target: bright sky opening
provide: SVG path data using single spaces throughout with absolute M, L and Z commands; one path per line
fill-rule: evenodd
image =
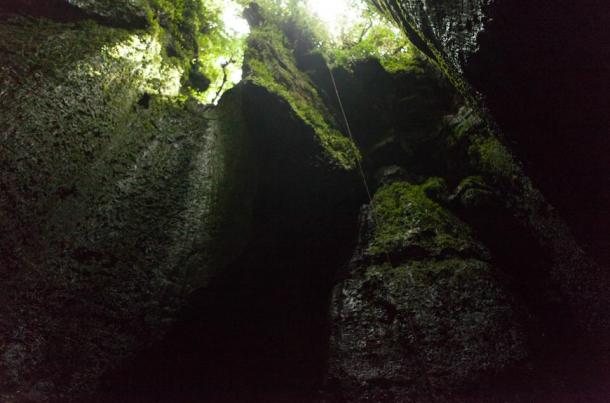
M 250 32 L 249 26 L 247 22 L 242 15 L 243 11 L 243 7 L 239 5 L 233 0 L 224 0 L 224 5 L 222 14 L 222 18 L 224 25 L 225 29 L 231 34 L 238 37 L 242 37 L 246 35 Z
M 306 0 L 307 8 L 323 22 L 333 39 L 337 39 L 340 35 L 343 29 L 348 28 L 353 24 L 357 23 L 361 18 L 363 7 L 360 2 L 352 0 Z
M 217 68 L 223 71 L 211 84 L 207 91 L 200 95 L 200 100 L 206 104 L 217 103 L 224 92 L 241 81 L 242 77 L 242 70 L 243 52 L 237 52 L 237 54 L 229 55 L 226 54 L 220 55 L 215 59 L 214 64 Z M 218 3 L 221 7 L 221 18 L 225 35 L 234 40 L 241 40 L 249 34 L 250 30 L 249 26 L 243 15 L 243 6 L 232 0 L 219 0 Z

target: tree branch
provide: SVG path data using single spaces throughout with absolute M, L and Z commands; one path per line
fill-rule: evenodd
M 234 56 L 232 56 L 228 61 L 222 64 L 223 74 L 223 79 L 221 84 L 212 102 L 212 104 L 216 104 L 216 103 L 219 99 L 226 84 L 228 80 L 228 75 L 226 70 L 227 66 L 234 62 Z

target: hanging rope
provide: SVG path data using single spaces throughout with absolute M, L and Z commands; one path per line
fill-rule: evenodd
M 378 218 L 373 204 L 373 200 L 369 185 L 362 165 L 360 159 L 356 156 L 356 161 L 359 172 L 371 207 L 371 215 L 377 229 L 380 229 L 380 222 Z M 341 99 L 332 69 L 330 67 L 327 62 L 327 66 L 333 86 L 348 134 L 355 146 L 356 142 L 351 130 L 343 104 Z M 386 258 L 390 266 L 393 267 L 393 265 L 389 253 L 385 251 Z
M 340 108 L 346 127 L 349 136 L 354 144 L 356 144 L 354 137 L 352 133 L 342 102 L 336 83 L 332 69 L 327 64 L 328 71 L 329 71 L 334 90 L 339 104 Z M 373 200 L 363 167 L 359 158 L 356 158 L 356 163 L 362 179 L 364 187 L 368 197 L 370 204 L 372 205 Z

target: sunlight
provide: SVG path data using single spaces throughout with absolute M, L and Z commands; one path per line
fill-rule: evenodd
M 222 32 L 221 37 L 229 41 L 230 45 L 225 42 L 222 46 L 226 47 L 220 52 L 215 52 L 214 56 L 207 59 L 208 70 L 207 72 L 212 79 L 211 86 L 203 93 L 198 95 L 199 100 L 205 104 L 216 103 L 220 100 L 220 96 L 225 92 L 241 81 L 242 77 L 243 47 L 243 42 L 250 31 L 249 25 L 243 16 L 243 6 L 234 0 L 218 0 L 221 12 L 220 17 L 222 24 Z M 217 46 L 212 42 L 207 44 L 211 47 Z
M 224 4 L 222 16 L 222 20 L 224 24 L 225 29 L 231 34 L 238 37 L 242 37 L 248 34 L 250 31 L 247 21 L 242 16 L 243 11 L 243 7 L 239 5 L 233 0 L 224 0 Z
M 348 0 L 307 0 L 306 3 L 309 10 L 323 22 L 333 39 L 337 39 L 343 30 L 348 28 L 353 24 L 358 22 L 361 18 L 363 7 L 360 1 Z

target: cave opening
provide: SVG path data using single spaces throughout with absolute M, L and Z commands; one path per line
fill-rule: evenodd
M 548 87 L 557 95 L 571 74 L 584 74 L 585 89 L 595 86 L 603 53 L 593 35 L 602 18 L 576 15 L 589 47 L 587 63 L 576 70 L 563 66 L 557 78 L 548 73 L 557 48 L 574 57 L 583 43 L 576 34 L 551 35 L 568 23 L 580 7 L 551 6 L 529 13 L 492 2 L 419 2 L 407 0 L 85 0 L 13 0 L 0 4 L 0 324 L 0 401 L 12 403 L 99 402 L 451 402 L 604 402 L 609 394 L 610 271 L 588 254 L 586 238 L 604 240 L 584 217 L 605 212 L 592 184 L 601 174 L 603 148 L 596 149 L 588 166 L 582 156 L 603 142 L 587 131 L 601 128 L 602 97 L 568 104 L 575 114 L 553 121 L 549 116 L 562 97 L 541 108 Z M 572 137 L 561 131 L 556 144 L 549 128 L 559 129 L 562 121 L 582 132 L 576 158 L 563 166 L 557 159 Z M 554 170 L 591 192 L 568 198 Z M 588 123 L 576 116 L 591 105 Z M 530 44 L 528 37 L 539 30 L 546 32 Z M 553 154 L 538 155 L 548 142 Z M 584 163 L 573 175 L 566 167 Z M 519 18 L 519 33 L 510 29 Z
M 165 338 L 105 376 L 100 401 L 148 402 L 193 401 L 313 401 L 328 384 L 325 373 L 328 369 L 330 327 L 329 307 L 333 288 L 348 271 L 347 267 L 357 244 L 362 206 L 370 202 L 366 193 L 366 181 L 377 182 L 371 173 L 368 178 L 322 170 L 302 156 L 315 153 L 307 140 L 284 139 L 285 133 L 291 133 L 293 138 L 308 138 L 311 128 L 290 118 L 290 108 L 261 91 L 255 91 L 245 99 L 251 105 L 265 105 L 264 115 L 259 108 L 247 107 L 245 118 L 254 138 L 253 146 L 257 154 L 256 190 L 247 244 L 208 285 L 190 292 L 187 307 Z M 222 20 L 234 41 L 225 51 L 240 53 L 241 60 L 220 51 L 217 60 L 225 70 L 228 61 L 236 66 L 242 64 L 248 35 L 257 30 L 258 13 L 280 26 L 294 55 L 296 68 L 307 72 L 302 78 L 317 85 L 317 93 L 347 137 L 346 122 L 339 120 L 338 87 L 331 87 L 328 72 L 336 69 L 338 84 L 350 99 L 362 99 L 366 102 L 350 101 L 347 114 L 360 117 L 355 123 L 357 147 L 371 146 L 374 141 L 362 133 L 386 130 L 370 111 L 363 115 L 369 101 L 383 107 L 389 98 L 379 90 L 367 100 L 366 91 L 373 93 L 375 75 L 384 76 L 389 92 L 393 84 L 388 71 L 399 71 L 415 56 L 404 35 L 361 1 L 324 2 L 309 0 L 298 2 L 270 2 L 265 6 L 246 9 L 237 2 L 225 1 Z M 211 85 L 207 92 L 214 95 L 213 104 L 223 101 L 222 95 L 240 83 L 243 74 L 240 69 Z M 367 156 L 366 172 L 374 173 L 385 165 L 400 164 L 399 157 Z M 360 79 L 366 84 L 359 97 L 349 92 Z M 244 20 L 237 14 L 249 15 L 250 28 L 243 26 Z M 200 99 L 205 103 L 211 99 L 204 94 Z
M 341 0 L 330 2 L 318 0 L 265 0 L 253 3 L 269 18 L 281 25 L 292 25 L 292 29 L 298 31 L 302 41 L 310 42 L 308 51 L 316 50 L 323 54 L 331 65 L 348 67 L 356 61 L 370 57 L 377 57 L 390 68 L 396 69 L 412 55 L 409 51 L 409 42 L 398 28 L 392 24 L 369 4 L 362 0 Z M 239 83 L 243 74 L 242 68 L 245 47 L 250 30 L 244 11 L 252 2 L 244 0 L 217 0 L 211 7 L 218 16 L 213 33 L 205 36 L 198 45 L 200 54 L 197 70 L 209 80 L 210 84 L 204 88 L 194 91 L 193 95 L 203 103 L 217 104 L 223 93 Z

